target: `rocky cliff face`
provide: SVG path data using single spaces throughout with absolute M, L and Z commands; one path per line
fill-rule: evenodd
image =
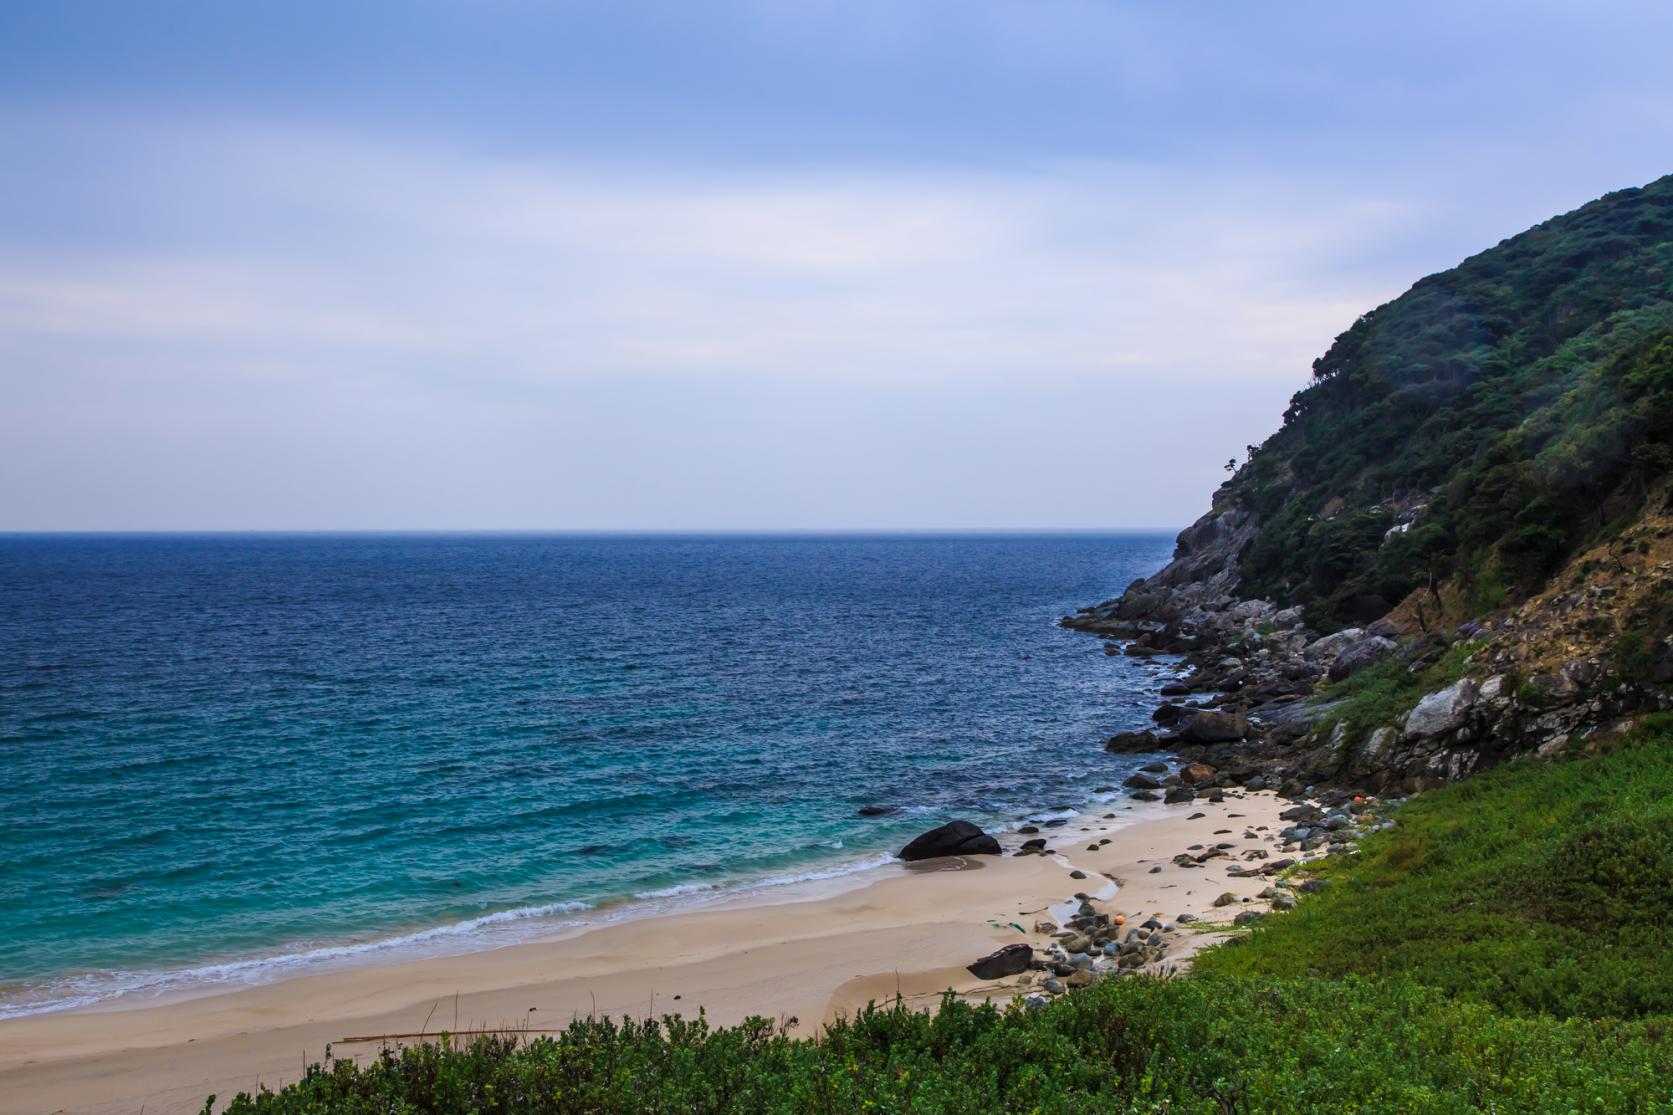
M 1458 778 L 1516 754 L 1590 745 L 1644 711 L 1669 707 L 1673 668 L 1673 271 L 1673 178 L 1621 192 L 1510 240 L 1361 318 L 1315 366 L 1312 385 L 1296 396 L 1281 428 L 1215 496 L 1211 510 L 1180 534 L 1172 561 L 1156 574 L 1062 622 L 1108 639 L 1112 654 L 1182 656 L 1152 742 L 1255 777 L 1411 790 Z M 1234 738 L 1198 726 L 1240 724 Z

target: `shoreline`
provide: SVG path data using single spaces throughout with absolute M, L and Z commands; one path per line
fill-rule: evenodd
M 129 974 L 142 982 L 105 994 L 87 992 L 84 1001 L 49 1000 L 40 1006 L 0 1000 L 0 1022 L 50 1016 L 136 1010 L 275 985 L 292 980 L 419 961 L 449 959 L 524 945 L 547 943 L 597 929 L 650 918 L 675 916 L 740 905 L 763 907 L 828 897 L 885 877 L 903 866 L 891 851 L 880 849 L 808 864 L 799 874 L 725 878 L 597 901 L 552 901 L 491 911 L 455 922 L 412 926 L 362 938 L 299 941 L 268 952 L 207 958 L 199 962 L 123 973 L 106 970 L 54 978 L 20 986 L 27 988 L 63 987 L 67 997 L 76 981 Z M 1066 812 L 1072 820 L 1132 804 L 1114 789 L 1075 805 L 1039 809 L 1021 818 L 1014 816 L 988 830 L 999 837 L 1017 837 L 1018 826 L 1048 824 Z M 476 931 L 527 923 L 528 933 L 501 938 Z M 212 973 L 257 972 L 255 978 L 213 978 Z M 454 947 L 423 948 L 426 942 L 455 942 Z M 1158 756 L 1123 756 L 1134 762 Z M 1130 773 L 1124 770 L 1112 772 L 1112 778 Z
M 367 965 L 210 994 L 126 1007 L 81 1008 L 0 1020 L 0 1112 L 145 1110 L 200 1111 L 204 1097 L 285 1084 L 333 1044 L 334 1055 L 373 1056 L 377 1042 L 344 1044 L 345 1038 L 472 1028 L 541 1029 L 584 1015 L 704 1014 L 712 1024 L 732 1024 L 752 1014 L 798 1017 L 800 1034 L 814 1033 L 824 1020 L 900 994 L 910 1002 L 934 1002 L 944 990 L 1005 1001 L 1024 992 L 1030 973 L 997 981 L 976 980 L 964 967 L 1005 944 L 1025 941 L 1042 950 L 1052 943 L 1035 922 L 1062 919 L 1076 892 L 1111 895 L 1098 903 L 1106 911 L 1171 920 L 1186 912 L 1208 923 L 1230 921 L 1211 902 L 1224 891 L 1249 899 L 1271 883 L 1261 876 L 1227 877 L 1228 857 L 1188 871 L 1171 863 L 1175 855 L 1212 837 L 1251 847 L 1276 846 L 1283 800 L 1271 794 L 1230 791 L 1222 803 L 1196 802 L 1190 808 L 1124 801 L 1045 830 L 1061 845 L 1052 856 L 1013 857 L 1024 835 L 999 832 L 1006 855 L 897 863 L 847 877 L 847 884 L 822 893 L 782 894 L 779 901 L 717 900 L 692 908 L 582 927 L 560 937 L 449 956 Z M 1211 937 L 1181 927 L 1163 966 L 1176 966 Z
M 862 886 L 868 876 L 900 866 L 892 853 L 916 832 L 899 836 L 878 847 L 803 865 L 796 873 L 726 877 L 594 900 L 551 900 L 487 911 L 454 922 L 414 923 L 361 936 L 306 938 L 276 945 L 271 950 L 209 956 L 168 966 L 133 969 L 99 969 L 15 983 L 11 990 L 22 993 L 53 988 L 52 997 L 0 999 L 0 1025 L 20 1019 L 141 1009 L 247 990 L 310 977 L 420 961 L 446 959 L 555 940 L 629 921 L 700 911 L 737 902 L 764 906 L 806 899 L 799 891 L 822 884 Z M 1134 804 L 1117 784 L 1141 763 L 1172 754 L 1160 749 L 1154 755 L 1126 754 L 1115 757 L 1120 765 L 1108 772 L 1109 783 L 1079 800 L 1001 815 L 972 811 L 967 815 L 998 836 L 1014 835 L 1023 824 L 1041 825 L 1058 816 L 1083 817 Z M 1186 668 L 1184 658 L 1145 659 L 1150 700 L 1160 700 L 1159 689 Z M 112 983 L 127 976 L 131 983 L 106 990 L 95 986 L 108 977 Z M 939 814 L 925 812 L 922 827 L 933 827 Z M 509 928 L 527 923 L 529 932 L 517 934 Z M 909 805 L 899 810 L 908 814 L 919 811 Z

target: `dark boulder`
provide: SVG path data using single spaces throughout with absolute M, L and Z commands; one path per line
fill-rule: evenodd
M 1156 734 L 1149 731 L 1137 731 L 1120 733 L 1111 737 L 1106 741 L 1105 750 L 1116 753 L 1145 753 L 1160 750 Z
M 1137 772 L 1126 779 L 1122 785 L 1132 789 L 1151 790 L 1157 790 L 1162 788 L 1162 782 L 1142 772 Z
M 1237 713 L 1205 711 L 1196 713 L 1180 728 L 1185 739 L 1195 743 L 1216 743 L 1240 740 L 1249 735 L 1249 724 L 1245 716 Z
M 1188 715 L 1188 710 L 1177 704 L 1171 702 L 1162 704 L 1152 714 L 1152 721 L 1165 728 L 1174 726 Z
M 1018 974 L 1027 970 L 1033 957 L 1033 951 L 1030 945 L 1020 942 L 1005 946 L 967 966 L 967 970 L 980 979 L 990 980 Z
M 858 809 L 858 815 L 862 817 L 875 817 L 886 816 L 896 812 L 897 807 L 891 806 L 886 806 L 868 805 Z
M 956 820 L 918 836 L 906 845 L 897 855 L 901 860 L 914 861 L 956 855 L 1001 855 L 1001 850 L 998 841 L 968 821 Z
M 1176 804 L 1194 801 L 1196 796 L 1194 791 L 1185 787 L 1175 787 L 1166 794 L 1164 802 L 1168 804 Z

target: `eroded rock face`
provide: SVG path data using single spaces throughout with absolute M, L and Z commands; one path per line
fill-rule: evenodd
M 1399 732 L 1393 727 L 1386 726 L 1373 730 L 1360 749 L 1357 766 L 1361 774 L 1370 773 L 1378 769 L 1390 754 L 1399 736 Z
M 896 856 L 908 862 L 953 855 L 1001 855 L 1001 849 L 997 840 L 972 823 L 964 820 L 956 820 L 918 836 L 906 845 Z
M 1402 738 L 1409 740 L 1434 738 L 1463 727 L 1476 700 L 1478 687 L 1474 680 L 1465 678 L 1444 689 L 1424 697 L 1407 715 L 1402 725 Z

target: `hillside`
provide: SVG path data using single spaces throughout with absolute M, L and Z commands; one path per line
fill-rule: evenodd
M 1211 511 L 1183 533 L 1170 566 L 1066 624 L 1116 638 L 1129 653 L 1185 652 L 1199 668 L 1183 687 L 1203 703 L 1252 717 L 1240 758 L 1300 755 L 1293 774 L 1420 787 L 1489 765 L 1512 753 L 1590 738 L 1620 717 L 1665 705 L 1662 683 L 1673 679 L 1673 513 L 1673 176 L 1621 191 L 1543 223 L 1428 279 L 1354 322 L 1314 364 L 1309 383 L 1293 397 L 1280 426 L 1214 495 Z M 1410 717 L 1429 695 L 1434 716 Z

